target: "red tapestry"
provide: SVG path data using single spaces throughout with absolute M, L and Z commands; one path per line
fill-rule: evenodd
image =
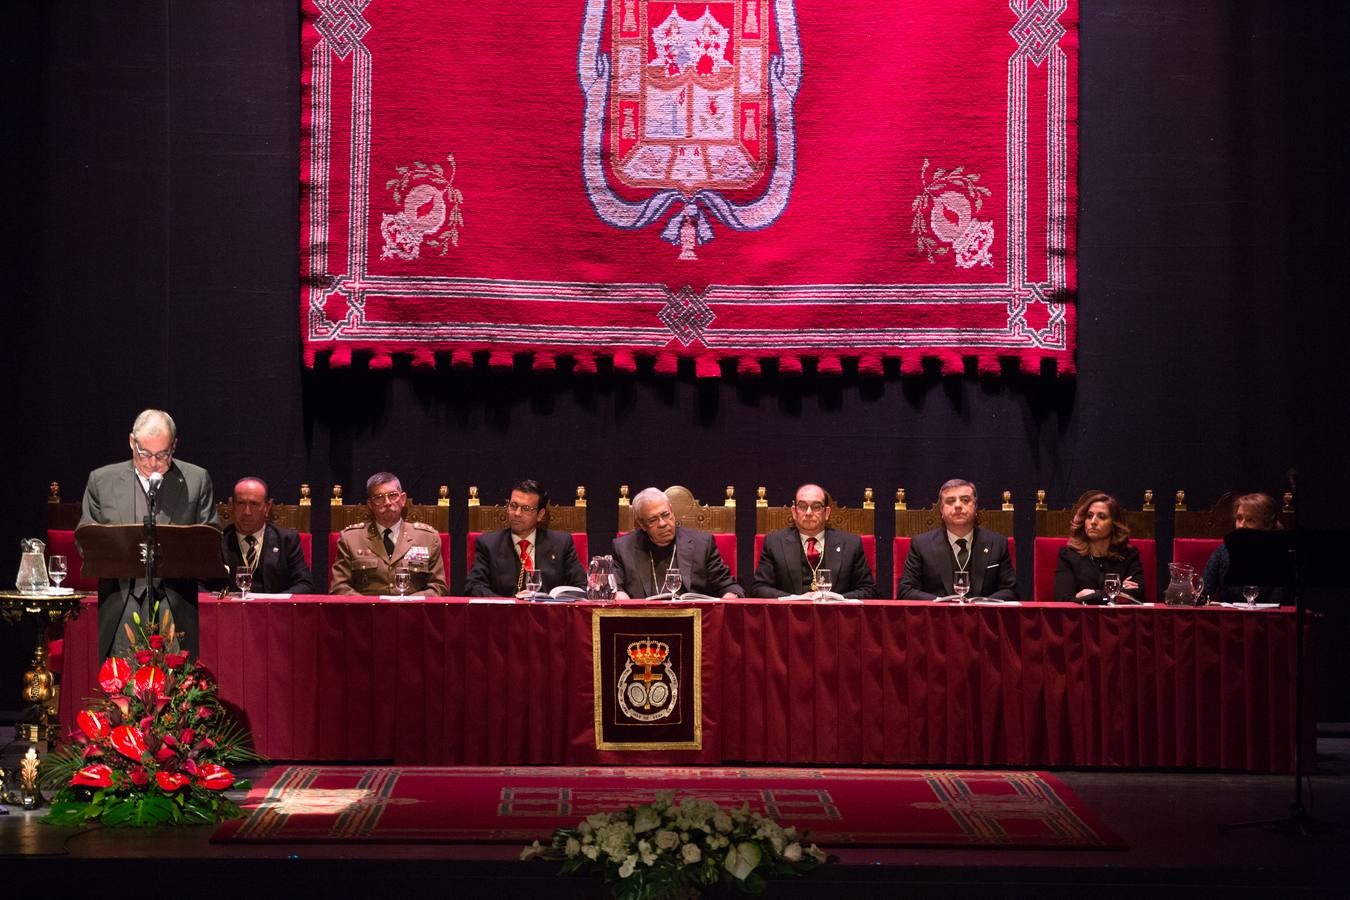
M 617 0 L 444 4 L 420 0 L 302 0 L 301 316 L 306 364 L 349 365 L 354 351 L 369 352 L 376 368 L 405 353 L 420 367 L 447 353 L 451 364 L 513 365 L 518 354 L 544 370 L 567 358 L 583 373 L 603 362 L 625 372 L 647 357 L 664 373 L 691 357 L 699 376 L 718 376 L 722 360 L 749 374 L 771 359 L 782 372 L 800 371 L 804 359 L 828 374 L 852 360 L 863 373 L 919 371 L 927 358 L 958 371 L 971 358 L 984 373 L 1013 363 L 1029 371 L 1074 371 L 1078 0 L 963 0 L 926 4 L 841 0 Z
M 1022 848 L 1124 848 L 1123 842 L 1062 782 L 1045 772 L 685 767 L 378 767 L 274 766 L 250 792 L 244 806 L 247 817 L 220 826 L 211 840 L 263 843 L 332 842 L 546 842 L 554 828 L 572 826 L 589 814 L 650 802 L 658 791 L 672 791 L 676 800 L 697 796 L 731 809 L 744 805 L 783 824 L 806 829 L 821 846 L 948 846 Z

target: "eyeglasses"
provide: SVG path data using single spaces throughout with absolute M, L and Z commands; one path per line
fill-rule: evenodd
M 644 519 L 639 519 L 639 523 L 645 527 L 652 527 L 662 522 L 673 519 L 673 512 L 668 509 L 662 512 Z
M 539 508 L 539 506 L 522 504 L 513 501 L 509 501 L 507 505 L 508 510 L 512 512 L 531 513 L 535 511 Z
M 803 513 L 812 512 L 817 513 L 822 512 L 825 508 L 825 504 L 821 502 L 812 502 L 798 501 L 793 505 L 797 511 Z
M 377 505 L 391 504 L 397 501 L 402 495 L 403 491 L 390 491 L 383 493 L 369 496 L 369 501 Z
M 141 448 L 138 441 L 133 438 L 133 442 L 135 446 L 135 454 L 136 458 L 142 461 L 148 461 L 153 460 L 157 462 L 163 462 L 172 458 L 174 451 L 174 446 L 171 444 L 169 448 L 162 451 L 152 452 Z

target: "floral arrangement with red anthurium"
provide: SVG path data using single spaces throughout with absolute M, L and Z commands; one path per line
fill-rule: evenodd
M 233 721 L 217 698 L 217 687 L 211 675 L 185 651 L 170 650 L 180 636 L 166 614 L 158 620 L 158 602 L 154 605 L 148 630 L 134 613 L 135 629 L 125 626 L 132 646 L 130 657 L 107 658 L 98 674 L 99 695 L 79 713 L 69 742 L 46 759 L 45 784 L 58 789 L 45 822 L 61 825 L 137 826 L 214 823 L 242 815 L 239 807 L 224 793 L 230 789 L 247 789 L 248 783 L 235 777 L 227 766 L 261 759 L 252 748 L 248 732 Z

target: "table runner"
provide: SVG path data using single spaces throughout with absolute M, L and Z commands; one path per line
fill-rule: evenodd
M 301 313 L 305 363 L 347 366 L 357 351 L 379 369 L 401 354 L 426 367 L 442 353 L 452 365 L 517 365 L 631 370 L 647 359 L 657 372 L 674 372 L 687 357 L 700 377 L 761 370 L 800 371 L 805 360 L 819 371 L 918 372 L 930 359 L 943 368 L 1074 370 L 1077 0 L 965 0 L 936 4 L 801 0 L 579 0 L 575 3 L 443 4 L 422 0 L 304 0 L 302 32 Z

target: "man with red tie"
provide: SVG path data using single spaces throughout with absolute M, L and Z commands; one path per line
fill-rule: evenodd
M 817 485 L 807 483 L 797 490 L 791 512 L 794 525 L 766 534 L 760 561 L 751 584 L 751 596 L 768 598 L 804 594 L 815 590 L 816 573 L 823 569 L 831 573 L 833 581 L 832 591 L 850 599 L 863 599 L 876 597 L 875 579 L 863 552 L 861 540 L 857 535 L 828 527 L 832 501 L 827 491 Z
M 466 576 L 465 591 L 468 596 L 513 596 L 524 590 L 526 573 L 536 569 L 542 574 L 542 592 L 561 586 L 585 588 L 586 574 L 580 563 L 570 534 L 547 529 L 548 492 L 540 483 L 530 478 L 514 483 L 507 506 L 507 528 L 481 534 L 475 541 L 473 562 Z

